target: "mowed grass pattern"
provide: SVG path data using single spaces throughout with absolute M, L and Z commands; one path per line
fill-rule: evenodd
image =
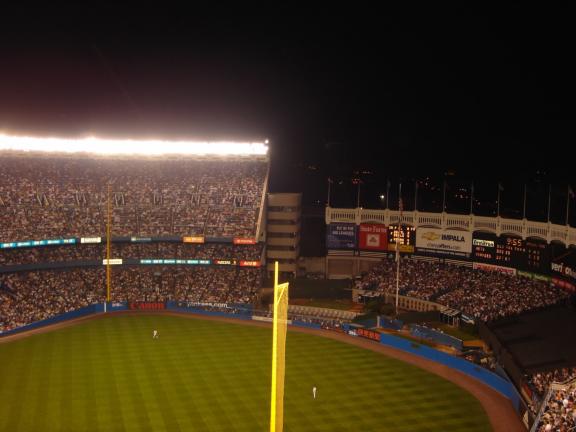
M 162 315 L 139 314 L 111 316 L 0 345 L 0 431 L 265 431 L 269 430 L 270 375 L 271 361 L 271 329 Z M 285 403 L 285 432 L 305 431 L 490 431 L 489 422 L 480 404 L 473 396 L 451 383 L 417 368 L 374 352 L 317 336 L 289 332 L 287 340 Z M 159 330 L 159 339 L 152 340 L 152 329 Z M 318 389 L 317 400 L 312 399 L 312 386 Z

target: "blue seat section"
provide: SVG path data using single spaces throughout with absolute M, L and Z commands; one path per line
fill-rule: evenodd
M 513 384 L 488 370 L 465 360 L 412 341 L 405 339 L 382 333 L 380 341 L 382 344 L 423 357 L 457 370 L 470 376 L 482 382 L 502 394 L 510 400 L 516 410 L 520 410 L 520 396 Z
M 463 346 L 462 340 L 437 330 L 415 324 L 411 324 L 410 327 L 410 332 L 414 337 L 427 339 L 440 344 L 444 345 L 451 346 L 460 351 L 462 350 Z

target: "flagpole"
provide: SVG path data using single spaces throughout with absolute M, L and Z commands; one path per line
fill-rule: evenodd
M 414 211 L 418 211 L 417 202 L 418 185 L 418 181 L 416 178 L 415 183 L 415 196 Z
M 360 208 L 360 180 L 358 180 L 357 187 L 357 208 Z
M 571 189 L 570 184 L 568 184 L 567 191 L 567 196 L 566 215 L 566 223 L 565 223 L 568 227 L 569 221 L 569 215 L 570 201 L 570 197 L 573 196 L 573 193 Z
M 329 208 L 330 206 L 330 200 L 331 184 L 331 179 L 332 178 L 328 177 L 328 189 L 327 204 Z
M 498 183 L 498 187 L 497 204 L 497 217 L 501 216 L 500 215 L 499 213 L 500 209 L 500 197 L 501 187 L 500 183 Z
M 396 317 L 398 317 L 399 290 L 400 266 L 400 261 L 399 244 L 402 232 L 402 211 L 403 209 L 401 193 L 401 183 L 399 183 L 399 219 L 397 231 L 398 234 L 396 240 L 396 262 L 397 266 L 396 271 L 396 290 L 395 309 Z
M 551 200 L 551 182 L 549 185 L 548 203 L 548 212 L 547 221 L 550 222 L 550 218 Z
M 526 219 L 526 210 L 527 192 L 527 186 L 525 182 L 524 187 L 524 194 L 523 211 L 523 219 Z
M 442 212 L 445 212 L 446 206 L 445 202 L 446 198 L 446 179 L 444 179 L 443 190 L 443 199 Z
M 474 184 L 472 180 L 471 187 L 471 191 L 470 208 L 470 214 L 473 214 L 473 206 L 474 188 Z
M 389 196 L 390 182 L 388 178 L 387 180 L 386 198 L 386 209 L 390 208 L 389 207 Z

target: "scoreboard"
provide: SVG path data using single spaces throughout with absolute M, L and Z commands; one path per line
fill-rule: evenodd
M 400 252 L 404 252 L 413 253 L 415 249 L 416 239 L 416 230 L 413 226 L 402 225 L 401 228 L 397 225 L 388 225 L 388 251 L 396 251 L 396 242 L 399 241 L 399 248 Z
M 517 237 L 507 236 L 496 237 L 495 235 L 479 233 L 475 233 L 473 238 L 472 257 L 474 261 L 515 268 L 519 270 L 527 271 L 542 274 L 548 274 L 550 270 L 550 253 L 548 245 L 546 243 L 531 239 L 525 240 Z

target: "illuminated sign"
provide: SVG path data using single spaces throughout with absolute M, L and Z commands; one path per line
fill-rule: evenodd
M 390 225 L 388 228 L 388 251 L 396 251 L 396 242 L 398 242 L 400 252 L 413 253 L 415 249 L 416 239 L 416 230 L 413 226 L 402 225 L 400 230 L 399 225 Z
M 77 240 L 76 238 L 69 238 L 65 239 L 60 239 L 38 240 L 20 241 L 14 242 L 10 242 L 0 243 L 0 249 L 16 248 L 27 247 L 39 246 L 58 245 L 63 245 L 76 244 Z
M 495 246 L 495 242 L 491 240 L 473 239 L 473 246 L 479 246 L 483 247 L 494 248 Z
M 109 262 L 110 265 L 122 265 L 123 261 L 122 259 L 110 259 Z M 108 264 L 108 260 L 106 259 L 104 259 L 102 263 L 104 264 L 102 265 L 106 265 Z
M 200 244 L 205 242 L 205 240 L 203 236 L 184 236 L 186 237 L 182 237 L 183 244 L 184 243 L 196 243 Z
M 149 237 L 131 237 L 131 242 L 150 242 L 153 240 Z
M 102 240 L 101 237 L 89 237 L 85 238 L 81 238 L 81 243 L 85 244 L 86 243 L 101 243 Z
M 149 264 L 162 265 L 210 265 L 213 261 L 206 259 L 140 259 L 139 263 L 149 265 Z
M 254 267 L 260 267 L 260 262 L 258 261 L 252 261 L 244 260 L 240 260 L 239 266 Z
M 233 244 L 256 244 L 256 240 L 252 238 L 234 238 L 233 240 Z

